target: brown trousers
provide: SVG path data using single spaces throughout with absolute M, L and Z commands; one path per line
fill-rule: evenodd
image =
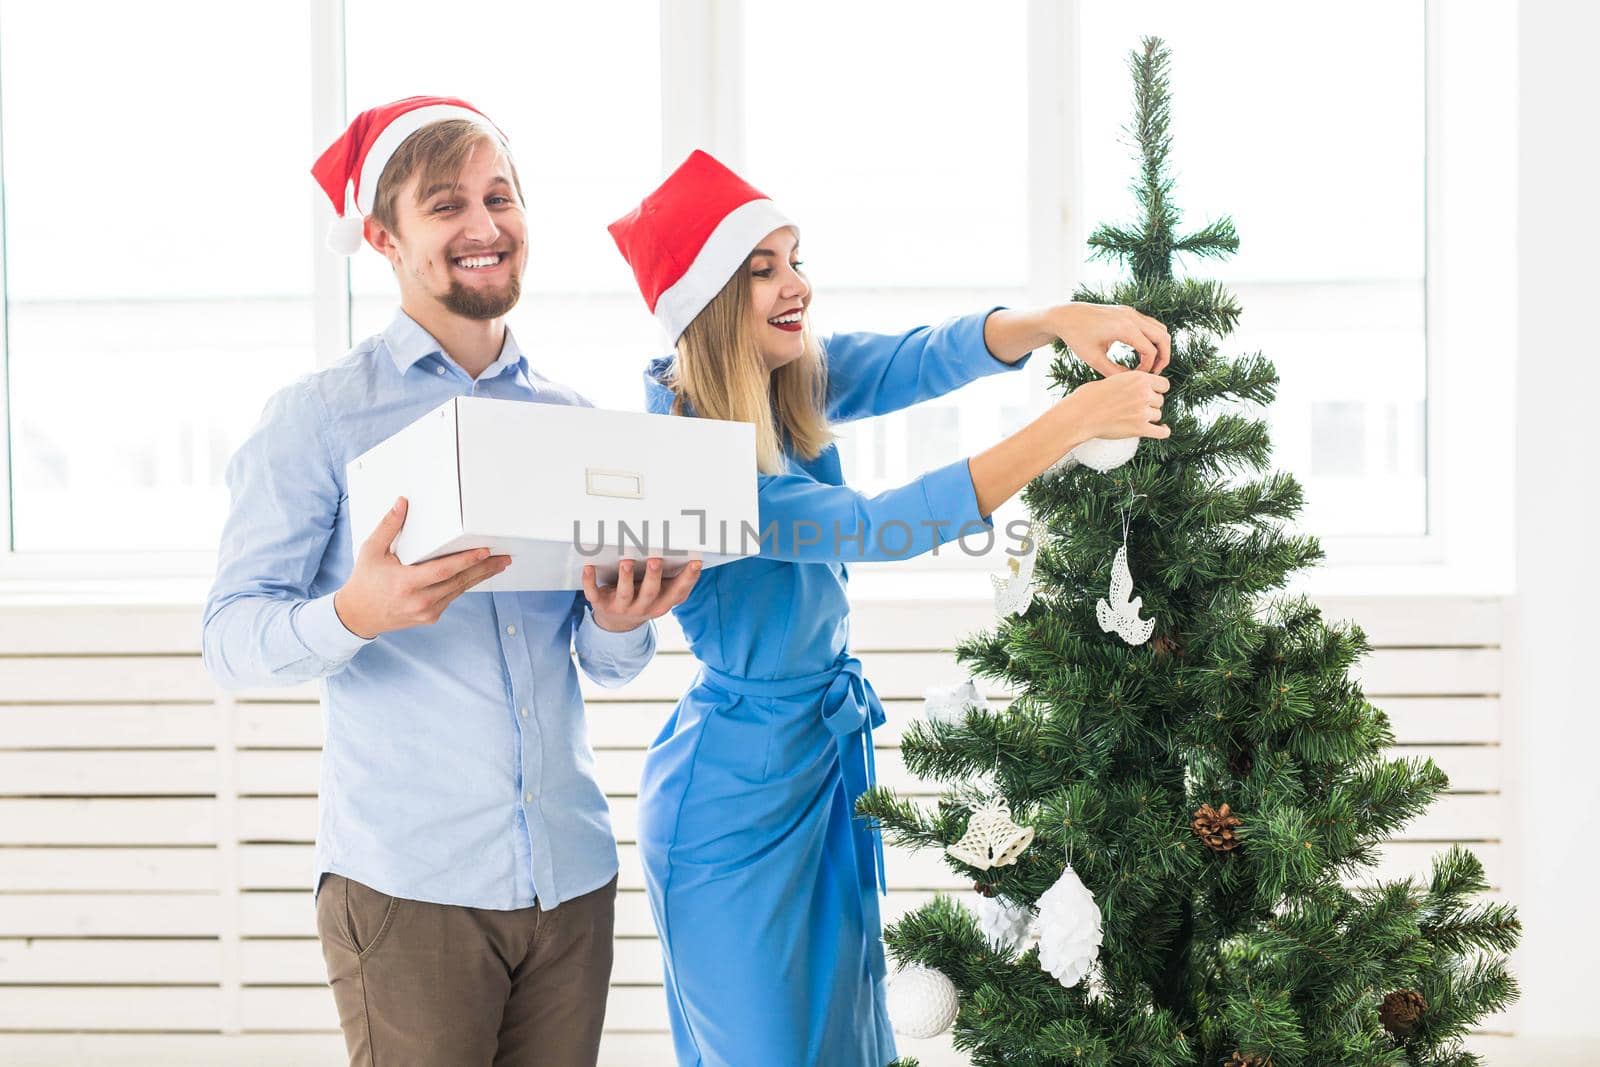
M 326 873 L 321 883 L 316 906 L 318 932 L 352 1067 L 593 1067 L 597 1059 L 612 964 L 616 881 L 547 912 L 538 906 L 506 912 L 394 898 L 339 875 Z

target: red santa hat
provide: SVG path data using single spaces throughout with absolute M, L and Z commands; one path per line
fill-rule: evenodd
M 709 154 L 698 149 L 632 212 L 607 227 L 632 270 L 647 305 L 674 344 L 691 322 L 721 290 L 764 236 L 781 227 L 795 225 L 773 202 Z
M 338 218 L 329 229 L 328 244 L 334 251 L 351 256 L 361 247 L 363 219 L 373 211 L 376 187 L 386 165 L 405 140 L 423 127 L 445 120 L 464 119 L 485 127 L 496 135 L 504 146 L 506 138 L 484 114 L 463 100 L 447 97 L 413 96 L 364 111 L 354 119 L 341 136 L 320 156 L 310 171 L 331 201 Z

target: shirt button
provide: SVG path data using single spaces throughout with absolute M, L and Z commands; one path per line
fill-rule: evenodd
M 525 719 L 528 717 L 529 713 L 528 709 L 524 706 L 519 708 L 519 716 Z
M 516 627 L 513 625 L 508 625 L 506 628 L 506 633 L 511 636 L 514 636 L 516 633 Z
M 533 794 L 530 792 L 526 792 L 523 797 L 525 803 L 531 804 L 533 801 Z
M 441 366 L 436 368 L 436 374 L 442 376 L 446 373 L 446 369 Z

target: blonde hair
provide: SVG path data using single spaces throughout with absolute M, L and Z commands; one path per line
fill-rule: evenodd
M 412 176 L 420 171 L 416 192 L 416 203 L 420 206 L 428 189 L 440 183 L 454 182 L 460 174 L 472 152 L 480 146 L 487 145 L 504 156 L 519 203 L 525 200 L 514 163 L 498 138 L 484 126 L 466 119 L 447 119 L 424 126 L 405 139 L 386 164 L 376 186 L 372 215 L 389 233 L 398 233 L 396 203 L 401 190 Z
M 685 401 L 698 417 L 751 423 L 755 428 L 757 466 L 763 474 L 783 473 L 785 449 L 805 459 L 814 459 L 834 438 L 826 418 L 826 365 L 807 316 L 803 327 L 803 355 L 770 372 L 761 355 L 752 310 L 748 257 L 712 301 L 692 320 L 676 344 L 676 357 L 668 385 L 674 392 L 673 413 L 683 414 Z

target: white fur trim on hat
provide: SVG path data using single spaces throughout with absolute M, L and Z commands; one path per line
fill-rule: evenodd
M 355 201 L 357 210 L 363 217 L 371 213 L 375 203 L 375 189 L 388 162 L 404 141 L 415 132 L 432 123 L 454 119 L 463 119 L 483 127 L 503 145 L 503 140 L 488 119 L 477 111 L 453 105 L 429 105 L 408 111 L 394 119 L 379 134 L 361 165 L 361 170 L 355 181 Z
M 724 217 L 710 234 L 692 263 L 679 280 L 661 293 L 654 310 L 654 315 L 674 344 L 689 324 L 714 298 L 764 237 L 778 228 L 788 226 L 798 229 L 770 199 L 762 198 L 744 203 Z

